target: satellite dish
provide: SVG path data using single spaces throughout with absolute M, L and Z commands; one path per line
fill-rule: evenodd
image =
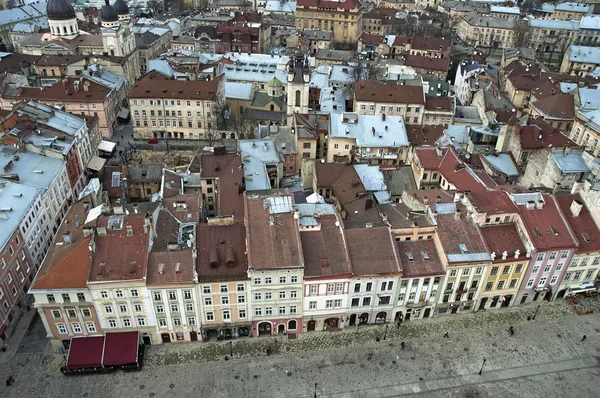
M 192 246 L 192 241 L 190 240 L 187 241 L 187 245 L 190 249 Z

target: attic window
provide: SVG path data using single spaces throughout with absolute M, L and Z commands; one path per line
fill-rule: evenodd
M 131 225 L 127 225 L 127 236 L 133 236 L 133 227 Z
M 553 235 L 558 236 L 559 234 L 558 230 L 555 227 L 551 226 L 550 229 L 553 234 Z
M 320 261 L 322 267 L 329 267 L 329 263 L 327 258 L 321 258 Z
M 412 253 L 410 252 L 406 252 L 405 254 L 407 257 L 408 261 L 414 261 L 414 257 Z
M 584 232 L 580 234 L 582 235 L 582 236 L 585 241 L 588 242 L 590 241 L 590 239 L 589 235 L 585 232 Z
M 287 245 L 288 244 L 288 240 L 287 239 L 283 239 L 282 242 L 282 244 Z
M 533 228 L 533 232 L 534 232 L 537 238 L 542 238 L 542 234 L 540 232 L 537 228 Z
M 459 248 L 462 254 L 466 254 L 469 253 L 468 249 L 466 245 L 461 243 L 460 245 L 459 243 Z
M 430 258 L 427 252 L 428 251 L 422 251 L 421 253 L 424 260 L 429 260 Z

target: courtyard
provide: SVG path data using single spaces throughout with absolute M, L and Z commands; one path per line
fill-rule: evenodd
M 64 361 L 62 356 L 53 354 L 38 342 L 45 337 L 39 321 L 33 323 L 15 357 L 0 369 L 0 377 L 11 375 L 17 380 L 12 386 L 0 385 L 1 396 L 88 397 L 119 396 L 144 397 L 163 397 L 168 396 L 243 397 L 265 395 L 276 397 L 313 397 L 316 389 L 317 397 L 390 397 L 414 394 L 425 397 L 538 397 L 557 396 L 586 397 L 598 395 L 595 381 L 599 374 L 600 320 L 596 313 L 577 316 L 572 307 L 561 301 L 542 304 L 534 320 L 526 320 L 535 313 L 536 305 L 402 323 L 399 329 L 393 324 L 346 329 L 341 332 L 308 333 L 288 341 L 281 337 L 276 344 L 272 338 L 250 338 L 218 343 L 167 345 L 149 347 L 144 367 L 140 372 L 64 377 L 58 370 Z M 515 328 L 512 338 L 507 332 L 509 325 Z M 265 354 L 266 347 L 273 347 L 270 357 Z

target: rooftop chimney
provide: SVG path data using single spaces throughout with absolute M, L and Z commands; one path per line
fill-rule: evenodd
M 571 213 L 573 217 L 578 217 L 580 214 L 581 210 L 583 207 L 583 203 L 577 200 L 573 200 L 571 205 L 570 207 Z
M 536 208 L 539 209 L 543 209 L 544 205 L 544 201 L 543 200 L 539 200 L 536 205 Z
M 372 127 L 372 136 L 375 136 L 375 127 Z
M 535 207 L 535 202 L 533 201 L 528 201 L 526 205 L 526 208 L 529 210 L 533 210 Z
M 461 211 L 457 209 L 454 216 L 455 220 L 460 220 L 461 216 Z
M 65 244 L 68 245 L 72 244 L 73 242 L 73 237 L 70 231 L 66 231 L 68 232 L 63 233 L 63 239 Z
M 556 194 L 560 188 L 561 184 L 559 183 L 555 183 L 553 189 L 552 194 L 555 195 L 556 195 Z

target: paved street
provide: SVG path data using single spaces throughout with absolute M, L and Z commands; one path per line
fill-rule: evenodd
M 44 336 L 39 321 L 34 324 L 11 363 L 0 368 L 0 379 L 12 374 L 17 382 L 11 387 L 0 385 L 0 396 L 89 397 L 119 396 L 142 397 L 163 397 L 170 395 L 185 397 L 245 397 L 263 394 L 273 397 L 313 397 L 316 382 L 318 397 L 390 397 L 411 394 L 426 397 L 542 397 L 555 396 L 586 397 L 597 396 L 596 381 L 599 374 L 600 318 L 595 314 L 578 316 L 564 301 L 542 305 L 535 322 L 525 320 L 536 309 L 532 306 L 404 323 L 399 331 L 391 324 L 384 342 L 385 327 L 367 327 L 335 333 L 316 333 L 303 335 L 298 340 L 275 342 L 266 338 L 240 340 L 233 342 L 234 360 L 229 359 L 229 343 L 170 345 L 150 347 L 146 365 L 141 372 L 66 377 L 57 373 L 63 357 L 55 355 L 44 356 L 33 342 Z M 262 350 L 269 345 L 274 346 L 274 354 L 267 357 Z M 515 336 L 509 337 L 506 330 L 510 324 L 515 327 Z M 478 374 L 485 356 L 486 362 L 482 376 Z M 406 350 L 399 349 L 401 341 L 406 342 Z M 445 331 L 449 331 L 449 338 L 442 337 Z M 580 341 L 585 333 L 588 339 Z

